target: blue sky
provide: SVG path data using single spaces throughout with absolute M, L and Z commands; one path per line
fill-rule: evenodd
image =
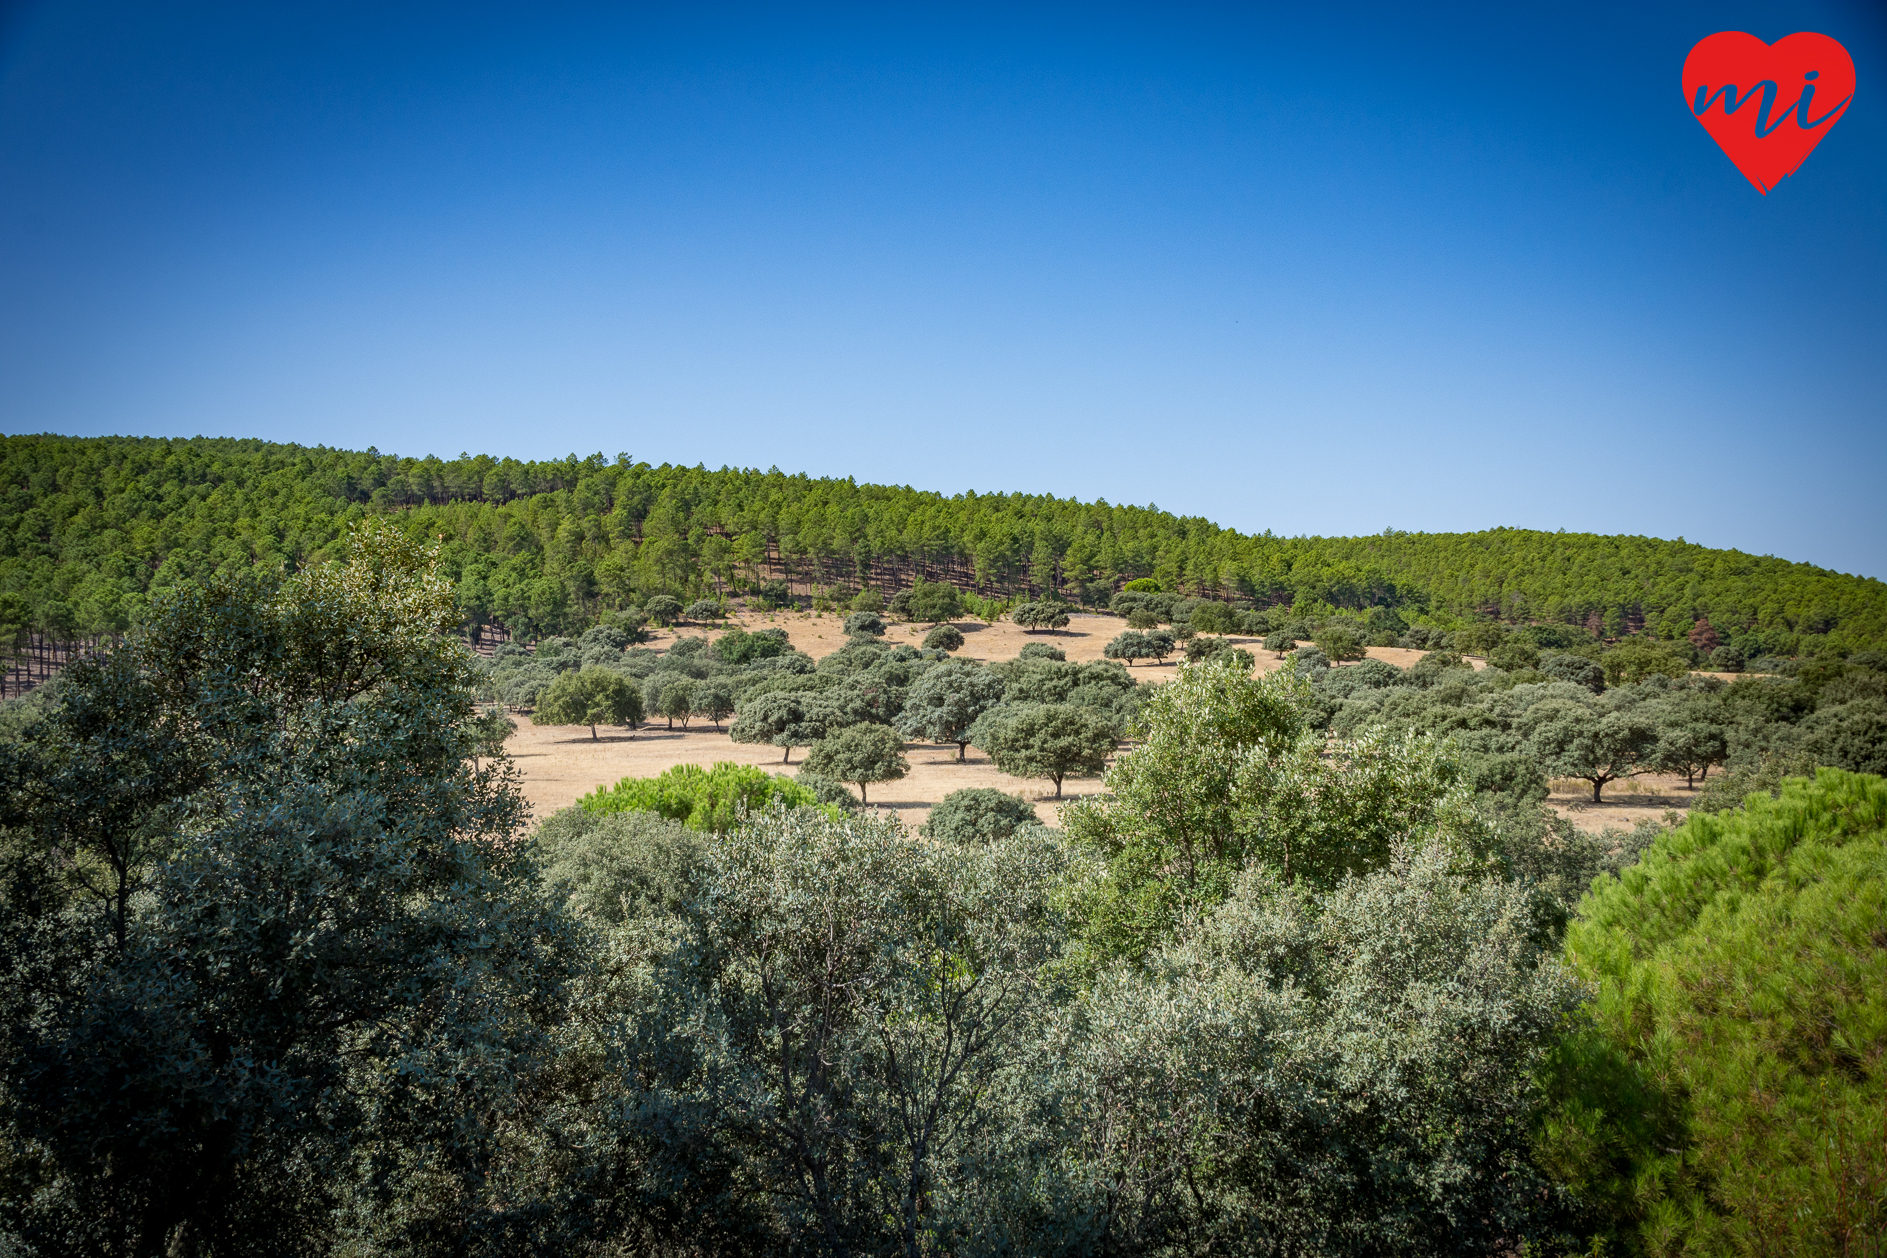
M 406 453 L 589 454 L 800 470 L 943 490 L 1027 490 L 1146 503 L 1251 531 L 1333 534 L 1519 526 L 1676 536 L 1887 578 L 1887 19 L 1877 4 L 1373 6 L 788 6 L 169 5 L 43 2 L 0 8 L 0 431 L 240 435 Z M 1856 102 L 1796 175 L 1759 196 L 1684 109 L 1679 70 L 1691 43 L 1719 29 L 1833 35 L 1857 62 Z

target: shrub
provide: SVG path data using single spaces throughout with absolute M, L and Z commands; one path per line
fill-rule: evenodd
M 1545 656 L 1538 667 L 1545 675 L 1557 681 L 1565 681 L 1584 686 L 1594 693 L 1601 693 L 1605 688 L 1605 673 L 1597 662 L 1583 656 L 1567 654 Z
M 962 648 L 965 642 L 964 636 L 960 630 L 949 624 L 941 624 L 928 631 L 922 641 L 922 649 L 953 652 Z
M 1541 656 L 1537 649 L 1522 642 L 1509 642 L 1494 649 L 1487 657 L 1489 665 L 1507 672 L 1516 672 L 1538 668 Z
M 652 913 L 675 913 L 697 893 L 705 845 L 699 835 L 679 822 L 649 810 L 602 812 L 574 804 L 548 817 L 533 834 L 533 844 L 540 863 L 540 877 L 547 886 L 569 885 L 569 905 L 587 920 L 611 926 Z
M 1282 658 L 1288 653 L 1296 649 L 1296 640 L 1288 631 L 1281 630 L 1267 634 L 1262 643 L 1265 650 L 1272 651 L 1277 658 Z
M 658 625 L 665 626 L 672 624 L 681 616 L 683 608 L 679 600 L 667 595 L 657 595 L 647 600 L 644 609 L 652 621 Z
M 819 804 L 814 792 L 782 775 L 770 775 L 759 767 L 719 761 L 706 771 L 697 765 L 678 765 L 653 778 L 624 777 L 612 787 L 601 787 L 577 802 L 591 813 L 650 812 L 678 821 L 692 830 L 725 833 L 733 828 L 743 811 L 754 812 L 776 802 L 790 808 Z
M 848 615 L 844 622 L 844 632 L 849 636 L 859 636 L 882 637 L 886 632 L 886 626 L 883 620 L 875 611 L 857 611 Z
M 721 603 L 714 599 L 700 599 L 688 605 L 684 613 L 686 619 L 697 622 L 719 620 L 725 618 L 725 611 Z
M 867 588 L 859 591 L 850 601 L 850 610 L 857 612 L 882 612 L 885 608 L 884 596 L 876 589 Z
M 1066 662 L 1066 653 L 1063 649 L 1045 642 L 1031 642 L 1023 645 L 1018 654 L 1017 659 L 1042 659 L 1060 662 Z
M 954 619 L 961 613 L 962 602 L 959 592 L 954 586 L 946 583 L 931 583 L 919 582 L 908 591 L 907 614 L 911 620 L 938 623 Z
M 923 829 L 925 835 L 933 840 L 967 845 L 986 843 L 1006 838 L 1025 825 L 1036 824 L 1038 820 L 1034 805 L 1018 796 L 1008 794 L 992 788 L 967 788 L 951 792 L 933 808 Z
M 742 665 L 787 654 L 791 649 L 788 637 L 784 630 L 769 628 L 750 633 L 737 626 L 730 629 L 713 643 L 712 651 L 717 658 L 728 664 Z
M 861 806 L 858 798 L 841 783 L 831 778 L 801 769 L 792 780 L 812 792 L 820 804 L 836 807 L 842 812 L 856 812 Z
M 1136 607 L 1127 615 L 1127 622 L 1130 628 L 1138 630 L 1150 630 L 1156 628 L 1161 622 L 1157 614 L 1150 610 L 1143 607 Z

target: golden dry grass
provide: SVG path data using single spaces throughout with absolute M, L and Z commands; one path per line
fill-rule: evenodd
M 649 777 L 681 763 L 708 766 L 720 760 L 765 766 L 771 771 L 794 772 L 806 749 L 796 749 L 793 764 L 783 765 L 777 747 L 734 743 L 724 732 L 696 721 L 688 731 L 664 729 L 659 722 L 634 733 L 600 731 L 594 742 L 585 728 L 532 726 L 526 716 L 505 746 L 522 773 L 524 795 L 539 819 L 572 804 L 583 795 L 626 776 Z M 912 744 L 905 749 L 912 771 L 901 781 L 879 784 L 870 791 L 870 806 L 891 811 L 912 826 L 921 825 L 932 807 L 953 790 L 988 786 L 1030 799 L 1043 823 L 1056 825 L 1061 802 L 1100 791 L 1100 779 L 1066 780 L 1063 801 L 1054 800 L 1051 782 L 1007 776 L 972 747 L 965 763 L 956 762 L 956 747 Z M 967 640 L 957 656 L 989 663 L 1015 658 L 1028 642 L 1047 642 L 1063 650 L 1072 662 L 1100 661 L 1104 646 L 1126 627 L 1122 618 L 1078 613 L 1063 632 L 1028 632 L 1011 623 L 955 622 Z M 1584 830 L 1631 826 L 1642 817 L 1659 818 L 1669 809 L 1685 810 L 1695 792 L 1685 790 L 1683 780 L 1642 774 L 1634 783 L 1613 783 L 1603 804 L 1593 805 L 1581 795 L 1590 788 L 1557 784 L 1548 804 Z M 842 615 L 783 611 L 774 613 L 741 613 L 732 620 L 747 629 L 784 628 L 793 646 L 817 660 L 845 644 Z M 687 626 L 656 632 L 650 645 L 660 649 L 686 636 L 720 637 L 725 629 Z M 1286 663 L 1253 639 L 1233 636 L 1231 641 L 1254 653 L 1257 673 L 1271 672 Z M 1176 658 L 1161 664 L 1142 663 L 1130 669 L 1137 680 L 1158 684 L 1175 675 Z M 1411 649 L 1370 647 L 1368 656 L 1407 668 L 1427 653 Z M 892 624 L 886 641 L 918 643 L 930 625 Z M 1485 667 L 1485 660 L 1468 660 L 1477 669 Z

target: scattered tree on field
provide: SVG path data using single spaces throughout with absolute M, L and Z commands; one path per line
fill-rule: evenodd
M 1029 602 L 1018 605 L 1010 613 L 1012 620 L 1027 631 L 1038 629 L 1058 630 L 1067 626 L 1071 621 L 1065 604 L 1050 602 Z
M 1314 639 L 1317 648 L 1331 661 L 1348 662 L 1363 659 L 1366 655 L 1365 645 L 1360 637 L 1352 630 L 1340 626 L 1326 627 Z
M 681 616 L 683 608 L 679 600 L 667 595 L 656 595 L 647 600 L 644 606 L 644 611 L 655 624 L 666 627 L 674 623 Z
M 644 718 L 644 704 L 633 683 L 621 674 L 600 666 L 564 672 L 540 695 L 532 716 L 533 725 L 586 725 L 590 727 L 593 740 L 597 739 L 596 725 L 603 724 L 633 727 Z
M 1002 771 L 1018 777 L 1043 777 L 1055 782 L 1055 798 L 1061 798 L 1065 776 L 1100 773 L 1118 741 L 1115 723 L 1088 708 L 1069 704 L 1026 705 L 979 726 L 978 744 Z
M 722 721 L 734 712 L 734 704 L 726 684 L 718 680 L 709 680 L 695 685 L 692 705 L 693 715 L 710 720 L 719 729 Z
M 959 592 L 952 584 L 941 583 L 919 583 L 908 590 L 907 615 L 913 621 L 939 623 L 956 619 L 961 613 L 962 602 Z
M 813 745 L 804 763 L 806 771 L 858 785 L 861 803 L 867 800 L 867 788 L 870 783 L 901 779 L 908 773 L 909 765 L 902 753 L 902 742 L 892 729 L 882 725 L 860 724 L 838 730 Z
M 1529 739 L 1529 749 L 1552 775 L 1583 779 L 1592 785 L 1594 803 L 1601 802 L 1604 785 L 1634 772 L 1652 755 L 1658 739 L 1658 730 L 1647 717 L 1630 711 L 1603 714 L 1568 706 L 1533 730 Z
M 909 738 L 942 743 L 953 742 L 959 746 L 959 761 L 964 760 L 972 726 L 983 714 L 1004 700 L 1005 684 L 1002 678 L 982 665 L 967 660 L 947 660 L 926 671 L 908 691 L 896 727 Z

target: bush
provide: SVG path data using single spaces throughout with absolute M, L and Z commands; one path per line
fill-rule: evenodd
M 1223 602 L 1206 601 L 1193 608 L 1188 617 L 1188 622 L 1197 632 L 1207 634 L 1226 634 L 1235 631 L 1234 615 L 1231 608 Z
M 917 621 L 939 623 L 957 618 L 961 612 L 962 605 L 960 593 L 954 586 L 946 583 L 928 583 L 920 582 L 909 589 L 905 607 L 908 618 Z
M 1738 673 L 1743 671 L 1747 662 L 1744 653 L 1736 647 L 1726 645 L 1715 648 L 1709 655 L 1709 668 L 1714 671 Z
M 886 626 L 883 620 L 875 611 L 857 611 L 848 615 L 843 624 L 844 632 L 849 636 L 859 636 L 882 637 L 886 632 Z
M 532 837 L 542 880 L 547 886 L 570 885 L 569 904 L 580 916 L 599 924 L 618 925 L 631 918 L 677 911 L 698 892 L 704 849 L 702 838 L 681 823 L 651 811 L 600 812 L 574 804 L 546 818 Z
M 1008 794 L 992 788 L 967 788 L 951 792 L 933 808 L 922 832 L 932 840 L 967 845 L 987 843 L 1007 838 L 1023 825 L 1038 824 L 1035 806 L 1018 796 Z
M 1269 633 L 1263 640 L 1262 644 L 1265 649 L 1273 652 L 1277 658 L 1282 658 L 1286 654 L 1296 649 L 1296 639 L 1289 633 L 1283 630 Z
M 644 610 L 653 622 L 661 626 L 667 626 L 675 622 L 682 615 L 683 607 L 679 600 L 667 595 L 657 595 L 647 600 Z
M 884 596 L 876 589 L 867 588 L 859 591 L 850 601 L 850 610 L 857 612 L 882 612 L 885 608 Z
M 835 807 L 842 812 L 854 812 L 861 807 L 859 799 L 841 783 L 831 778 L 802 769 L 793 779 L 796 783 L 812 792 L 820 804 Z
M 1297 676 L 1308 677 L 1331 667 L 1330 661 L 1320 649 L 1314 646 L 1300 649 L 1292 653 L 1292 670 Z
M 792 598 L 788 584 L 783 580 L 774 580 L 760 584 L 755 591 L 755 598 L 765 608 L 785 608 L 792 605 Z
M 1031 642 L 1023 645 L 1018 654 L 1017 659 L 1042 659 L 1060 662 L 1066 662 L 1066 652 L 1061 648 L 1045 642 Z
M 1887 1086 L 1887 953 L 1878 934 L 1887 914 L 1887 781 L 1824 768 L 1813 781 L 1787 780 L 1775 800 L 1758 794 L 1737 812 L 1698 817 L 1659 837 L 1639 864 L 1595 885 L 1566 937 L 1566 958 L 1598 988 L 1591 1031 L 1570 1038 L 1551 1076 L 1554 1103 L 1538 1130 L 1542 1160 L 1600 1213 L 1598 1229 L 1630 1247 L 1668 1253 L 1844 1253 L 1887 1232 L 1887 1119 L 1879 1100 Z
M 697 622 L 719 620 L 725 618 L 725 611 L 721 603 L 714 599 L 699 599 L 687 606 L 684 616 L 689 620 Z
M 1680 658 L 1668 646 L 1643 640 L 1630 640 L 1620 644 L 1604 654 L 1599 660 L 1606 683 L 1614 686 L 1635 684 L 1652 675 L 1664 675 L 1680 679 L 1689 673 L 1688 661 Z
M 922 649 L 953 652 L 961 649 L 965 643 L 965 638 L 961 631 L 949 624 L 943 624 L 930 629 L 922 640 Z
M 730 629 L 714 642 L 712 649 L 714 655 L 723 662 L 735 665 L 745 665 L 758 660 L 782 656 L 792 651 L 786 631 L 775 628 L 763 629 L 750 633 L 737 626 Z
M 651 812 L 681 823 L 691 830 L 725 833 L 732 829 L 743 812 L 756 812 L 775 802 L 790 808 L 819 804 L 814 792 L 782 775 L 770 775 L 759 767 L 719 761 L 706 771 L 697 765 L 678 765 L 653 778 L 624 777 L 612 787 L 602 787 L 578 800 L 578 805 L 592 813 Z
M 1538 666 L 1541 672 L 1553 680 L 1569 682 L 1584 686 L 1595 694 L 1604 692 L 1605 686 L 1605 673 L 1597 662 L 1583 656 L 1567 654 L 1545 656 Z
M 1127 622 L 1130 628 L 1143 631 L 1156 628 L 1161 622 L 1159 617 L 1152 611 L 1143 607 L 1136 607 L 1127 615 Z
M 1507 672 L 1516 672 L 1538 668 L 1541 656 L 1537 649 L 1522 642 L 1509 642 L 1493 650 L 1486 658 L 1491 666 Z

